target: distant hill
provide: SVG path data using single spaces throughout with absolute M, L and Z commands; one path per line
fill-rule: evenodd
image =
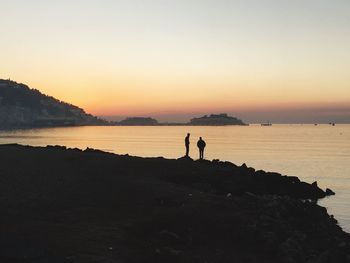
M 131 117 L 123 120 L 118 123 L 116 123 L 117 125 L 134 126 L 148 126 L 157 125 L 159 124 L 157 120 L 149 117 Z
M 29 88 L 28 86 L 9 80 L 4 80 L 0 79 L 0 129 L 27 128 L 41 127 L 64 126 L 93 125 L 100 125 L 107 124 L 107 122 L 92 115 L 88 114 L 82 109 L 76 106 L 63 102 L 52 97 L 43 94 L 38 90 Z
M 206 115 L 202 117 L 196 118 L 191 119 L 189 124 L 192 125 L 214 126 L 231 125 L 247 125 L 241 120 L 237 118 L 229 116 L 225 113 L 221 113 L 223 114 L 212 114 L 208 116 Z

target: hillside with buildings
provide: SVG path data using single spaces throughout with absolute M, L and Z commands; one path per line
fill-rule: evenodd
M 0 80 L 0 129 L 32 128 L 39 127 L 67 126 L 90 125 L 101 125 L 107 123 L 107 122 L 89 114 L 79 107 L 66 103 L 46 95 L 35 89 L 31 89 L 26 85 L 9 80 Z

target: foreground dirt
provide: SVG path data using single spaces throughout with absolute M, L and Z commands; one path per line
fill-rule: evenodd
M 288 177 L 275 173 L 268 173 L 244 166 L 238 167 L 231 163 L 215 161 L 193 161 L 189 159 L 169 160 L 161 158 L 142 158 L 116 155 L 88 149 L 84 151 L 54 147 L 38 148 L 15 145 L 1 145 L 0 150 L 0 262 L 173 262 L 260 262 L 318 263 L 325 262 L 350 262 L 350 236 L 342 231 L 333 217 L 328 215 L 326 210 L 310 200 L 323 197 L 333 192 L 320 190 L 316 184 L 311 185 L 300 181 L 295 177 Z

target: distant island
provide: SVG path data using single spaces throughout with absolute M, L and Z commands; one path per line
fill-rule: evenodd
M 188 123 L 173 123 L 169 122 L 163 123 L 159 122 L 155 119 L 150 117 L 129 117 L 118 122 L 112 122 L 109 124 L 119 126 L 117 125 L 124 126 L 214 126 L 237 125 L 248 125 L 238 118 L 229 116 L 226 113 L 216 114 L 205 115 L 201 117 L 191 119 Z
M 85 112 L 83 109 L 68 103 L 63 102 L 52 97 L 46 95 L 35 89 L 31 89 L 26 85 L 18 83 L 14 81 L 0 79 L 0 129 L 13 129 L 24 128 L 45 127 L 68 126 L 95 125 L 106 125 L 108 122 Z
M 129 117 L 119 122 L 115 123 L 116 125 L 129 126 L 150 126 L 159 125 L 159 124 L 157 120 L 149 117 Z
M 202 117 L 199 118 L 195 118 L 191 119 L 189 124 L 192 125 L 212 126 L 231 125 L 247 125 L 241 120 L 235 117 L 228 116 L 228 114 L 224 113 L 220 114 L 212 114 L 208 116 L 206 115 Z

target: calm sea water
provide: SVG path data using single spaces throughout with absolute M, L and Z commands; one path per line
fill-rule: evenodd
M 190 155 L 194 158 L 198 158 L 198 152 L 195 145 L 199 136 L 203 137 L 207 144 L 205 155 L 206 159 L 213 159 L 228 160 L 238 165 L 244 163 L 257 169 L 279 172 L 283 174 L 297 176 L 303 180 L 309 182 L 318 181 L 320 187 L 324 188 L 328 187 L 337 192 L 335 196 L 323 199 L 319 203 L 327 208 L 329 213 L 335 215 L 343 229 L 350 233 L 350 125 L 338 125 L 334 126 L 324 125 L 275 125 L 268 127 L 263 127 L 259 125 L 249 126 L 203 127 L 175 126 L 135 127 L 82 127 L 41 129 L 20 131 L 0 132 L 0 144 L 7 143 L 19 143 L 37 146 L 60 145 L 82 148 L 90 147 L 120 154 L 127 154 L 141 156 L 163 156 L 169 158 L 176 158 L 184 155 L 184 138 L 187 132 L 191 133 L 191 143 Z

